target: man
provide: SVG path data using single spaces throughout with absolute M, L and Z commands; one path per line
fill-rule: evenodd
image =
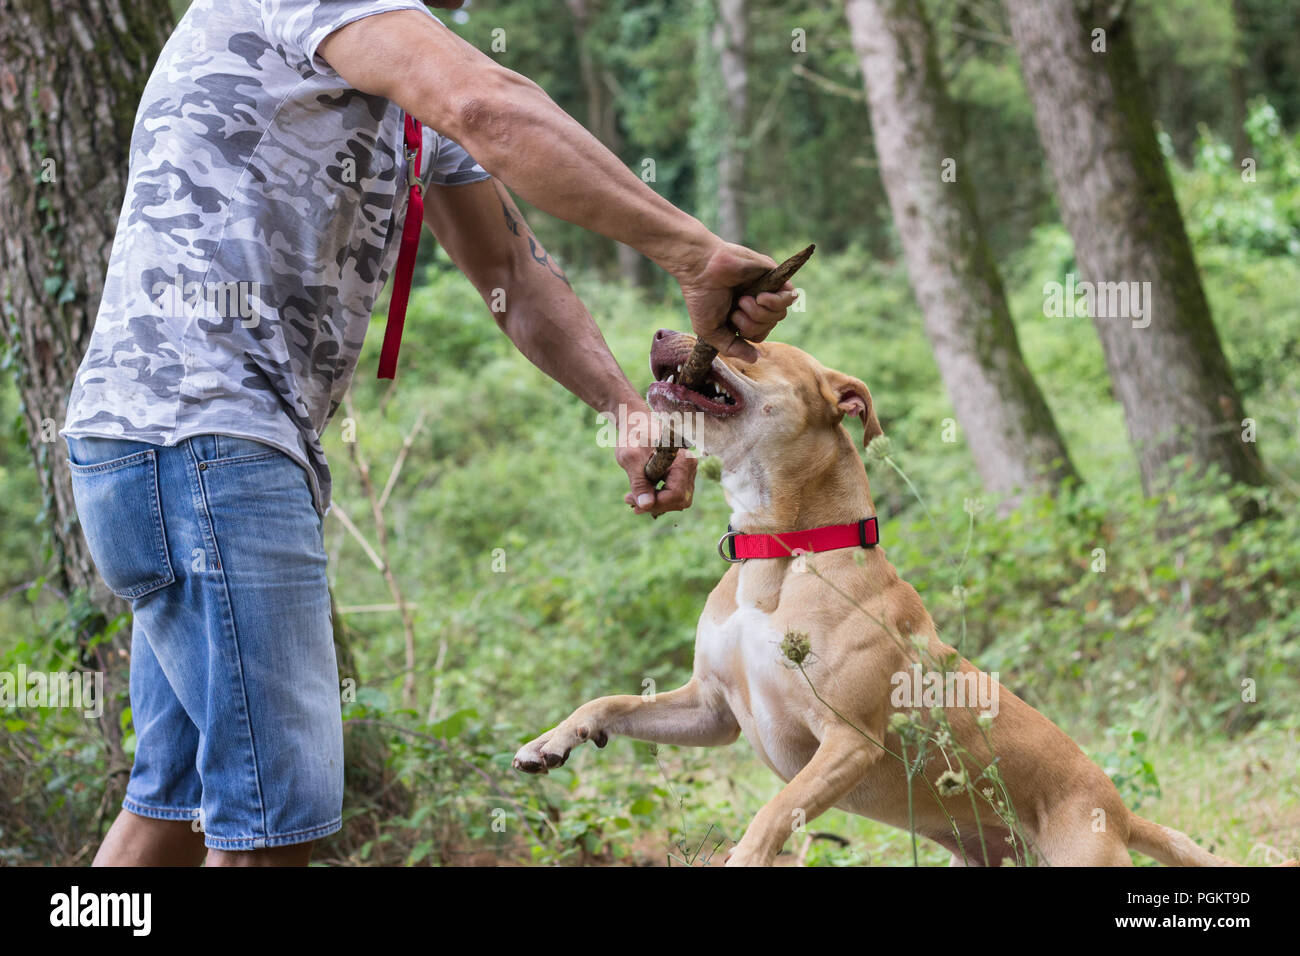
M 416 0 L 196 0 L 163 50 L 136 115 L 128 186 L 92 342 L 74 383 L 65 430 L 79 516 L 100 575 L 134 610 L 130 699 L 138 746 L 124 804 L 95 860 L 102 864 L 305 865 L 314 841 L 339 830 L 343 782 L 341 717 L 321 532 L 331 485 L 319 438 L 351 380 L 373 304 L 394 262 L 408 198 L 402 111 L 423 123 L 425 219 L 451 257 L 489 301 L 502 328 L 529 359 L 597 410 L 649 414 L 559 269 L 530 232 L 502 182 L 541 209 L 636 248 L 678 279 L 696 332 L 730 356 L 749 356 L 793 302 L 793 290 L 743 300 L 731 311 L 731 290 L 775 263 L 720 239 L 649 189 L 531 82 L 485 57 L 451 33 Z M 616 453 L 632 487 L 625 498 L 637 513 L 657 514 L 689 506 L 695 465 L 682 455 L 660 491 L 642 476 L 653 436 L 626 430 Z

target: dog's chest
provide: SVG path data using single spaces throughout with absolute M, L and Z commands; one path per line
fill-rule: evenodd
M 696 648 L 696 669 L 704 678 L 719 683 L 729 706 L 747 740 L 767 765 L 788 782 L 807 762 L 819 743 L 808 726 L 808 687 L 802 675 L 787 663 L 780 648 L 784 633 L 776 615 L 770 615 L 751 605 L 742 605 L 725 615 L 705 613 L 700 622 Z

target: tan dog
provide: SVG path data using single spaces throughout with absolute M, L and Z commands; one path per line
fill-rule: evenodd
M 698 625 L 693 677 L 684 687 L 646 699 L 633 695 L 603 697 L 583 705 L 555 728 L 519 749 L 513 766 L 535 774 L 564 763 L 573 747 L 589 740 L 601 746 L 615 734 L 672 745 L 715 746 L 733 743 L 742 731 L 760 758 L 788 784 L 757 815 L 728 859 L 728 865 L 770 865 L 797 824 L 836 807 L 905 829 L 909 828 L 909 785 L 902 758 L 926 757 L 911 781 L 914 830 L 954 852 L 953 863 L 998 865 L 1004 857 L 1063 865 L 1130 865 L 1129 847 L 1170 865 L 1228 865 L 1181 833 L 1140 818 L 1125 807 L 1110 779 L 1053 723 L 944 645 L 916 591 L 900 578 L 881 547 L 849 547 L 796 557 L 756 558 L 732 565 L 711 594 Z M 688 336 L 660 329 L 652 347 L 650 404 L 658 413 L 700 412 L 694 444 L 723 462 L 722 482 L 736 531 L 776 533 L 849 523 L 876 514 L 863 464 L 842 419 L 860 418 L 866 444 L 882 432 L 864 382 L 823 366 L 798 348 L 776 343 L 761 344 L 757 363 L 717 358 L 704 396 L 670 381 L 694 343 Z M 945 724 L 936 722 L 926 700 L 893 701 L 913 687 L 916 665 L 947 672 L 947 685 L 989 689 L 995 701 L 944 701 Z

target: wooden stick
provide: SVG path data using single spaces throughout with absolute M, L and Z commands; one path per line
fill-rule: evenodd
M 751 282 L 735 290 L 731 311 L 735 310 L 737 301 L 743 296 L 778 291 L 812 255 L 816 244 L 811 245 Z M 698 338 L 677 379 L 678 383 L 691 390 L 698 391 L 707 380 L 713 360 L 718 354 L 716 349 Z M 646 477 L 654 486 L 662 481 L 668 473 L 678 449 L 672 445 L 660 445 L 647 463 L 645 470 Z

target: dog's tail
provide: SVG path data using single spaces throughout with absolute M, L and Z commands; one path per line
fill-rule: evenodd
M 1167 866 L 1234 866 L 1238 864 L 1215 855 L 1201 847 L 1185 834 L 1172 828 L 1160 825 L 1132 813 L 1130 820 L 1129 848 L 1144 854 Z
M 1167 866 L 1239 866 L 1234 862 L 1217 856 L 1202 848 L 1182 832 L 1147 820 L 1134 814 L 1130 814 L 1130 833 L 1127 846 L 1150 857 Z M 1274 865 L 1286 867 L 1300 867 L 1300 860 L 1292 859 Z

